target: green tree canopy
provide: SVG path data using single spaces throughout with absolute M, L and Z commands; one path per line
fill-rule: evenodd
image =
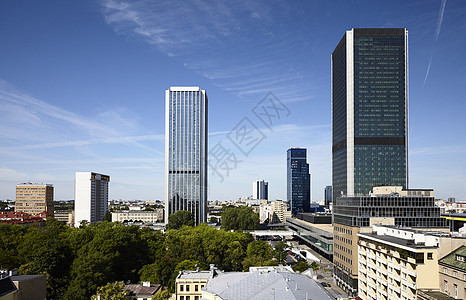
M 251 207 L 246 207 L 228 207 L 222 214 L 222 229 L 229 230 L 255 230 L 259 228 L 259 217 L 257 213 L 254 213 Z
M 299 262 L 292 266 L 292 269 L 296 272 L 303 272 L 310 268 L 311 266 L 304 260 L 299 261 Z
M 168 216 L 168 220 L 167 229 L 178 229 L 182 227 L 183 225 L 192 226 L 194 225 L 194 222 L 192 213 L 188 211 L 181 210 L 176 212 L 175 213 Z
M 125 290 L 125 284 L 122 282 L 116 282 L 114 283 L 108 283 L 104 286 L 97 288 L 97 293 L 91 297 L 91 300 L 126 300 L 126 295 L 127 297 L 129 291 Z

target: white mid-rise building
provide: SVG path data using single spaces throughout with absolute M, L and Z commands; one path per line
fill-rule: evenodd
M 371 233 L 358 233 L 359 240 L 358 247 L 358 296 L 365 300 L 387 300 L 391 299 L 410 300 L 418 299 L 418 290 L 439 290 L 439 277 L 438 252 L 441 233 L 432 233 L 416 231 L 411 229 L 389 226 L 383 226 L 373 225 Z
M 102 220 L 108 208 L 108 185 L 110 180 L 110 176 L 91 172 L 76 172 L 75 187 L 75 227 L 78 227 L 83 220 L 91 223 L 95 223 Z

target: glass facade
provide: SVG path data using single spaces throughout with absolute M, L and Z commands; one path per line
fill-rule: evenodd
M 334 223 L 355 227 L 370 227 L 370 218 L 393 218 L 396 226 L 419 228 L 443 228 L 448 227 L 446 219 L 440 216 L 440 208 L 434 205 L 434 197 L 412 196 L 404 196 L 389 195 L 373 197 L 369 196 L 355 197 L 341 197 L 336 199 L 333 207 Z
M 354 29 L 346 33 L 332 54 L 332 175 L 333 197 L 368 195 L 373 186 L 400 186 L 407 188 L 408 181 L 407 174 L 408 170 L 407 157 L 408 148 L 407 139 L 408 120 L 407 111 L 407 69 L 407 29 L 379 28 L 381 29 Z
M 292 215 L 295 216 L 300 212 L 308 212 L 310 209 L 310 180 L 309 165 L 307 162 L 307 150 L 303 148 L 290 148 L 287 152 L 287 199 L 290 205 Z
M 332 54 L 332 191 L 334 223 L 336 227 L 340 226 L 360 227 L 369 226 L 369 217 L 393 217 L 397 225 L 417 227 L 442 227 L 443 223 L 437 215 L 438 211 L 423 202 L 426 198 L 414 197 L 410 203 L 414 207 L 410 208 L 399 204 L 409 200 L 405 198 L 390 198 L 387 203 L 375 203 L 373 197 L 366 197 L 372 190 L 374 186 L 402 186 L 405 190 L 408 186 L 407 136 L 408 128 L 408 85 L 407 30 L 403 28 L 356 28 L 346 32 Z M 342 236 L 338 231 L 335 235 L 335 277 L 342 287 L 351 294 L 357 293 L 357 273 L 353 269 L 357 260 L 351 253 L 353 245 L 349 236 Z M 361 201 L 353 205 L 353 201 Z
M 186 210 L 192 213 L 196 224 L 206 222 L 207 213 L 207 101 L 205 90 L 201 90 L 197 87 L 173 87 L 166 91 L 166 210 L 165 222 L 169 221 L 167 216 L 179 210 Z

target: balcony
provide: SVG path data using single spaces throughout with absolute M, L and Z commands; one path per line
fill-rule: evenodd
M 400 271 L 401 267 L 401 266 L 397 264 L 392 262 L 388 262 L 388 266 L 392 267 L 392 268 L 397 270 Z
M 401 270 L 409 275 L 413 277 L 417 277 L 417 272 L 413 270 L 408 267 L 402 267 Z

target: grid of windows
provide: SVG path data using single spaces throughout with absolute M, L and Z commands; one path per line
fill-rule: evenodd
M 168 166 L 167 183 L 167 200 L 168 204 L 167 216 L 179 210 L 186 210 L 192 212 L 196 224 L 206 221 L 207 191 L 207 123 L 206 119 L 207 115 L 207 97 L 204 90 L 197 88 L 175 89 L 171 88 L 168 92 L 166 101 L 167 107 L 166 126 L 168 126 L 167 131 L 166 142 L 168 144 L 166 157 Z
M 371 197 L 368 196 L 364 197 L 343 197 L 335 199 L 334 210 L 334 223 L 359 227 L 367 227 L 371 217 L 385 217 L 394 218 L 396 225 L 407 227 L 421 227 L 425 228 L 430 227 L 447 227 L 447 220 L 440 217 L 440 208 L 434 205 L 434 197 L 408 197 L 386 196 Z
M 292 148 L 287 150 L 287 197 L 291 207 L 292 216 L 300 212 L 308 212 L 310 209 L 310 180 L 309 165 L 306 161 L 307 154 L 307 150 L 302 148 Z
M 332 55 L 332 169 L 333 199 L 343 195 L 355 196 L 366 195 L 374 186 L 387 185 L 407 186 L 407 56 L 407 34 L 405 29 L 354 29 L 345 34 Z M 346 147 L 354 144 L 354 149 Z M 348 79 L 348 71 L 352 78 Z M 351 82 L 353 86 L 347 87 Z

